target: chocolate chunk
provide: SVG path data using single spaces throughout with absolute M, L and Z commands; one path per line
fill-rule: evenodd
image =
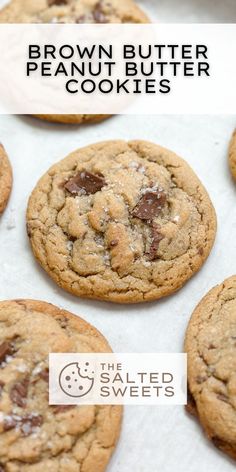
M 151 230 L 151 244 L 149 249 L 147 252 L 148 257 L 151 261 L 156 259 L 157 255 L 157 251 L 159 246 L 160 241 L 165 237 L 160 233 L 158 225 L 152 225 Z
M 4 420 L 3 425 L 3 429 L 4 431 L 8 431 L 16 427 L 17 423 L 17 419 L 15 418 L 19 418 L 14 415 L 15 416 L 9 416 L 11 415 L 7 416 Z
M 41 426 L 43 422 L 43 417 L 40 415 L 36 414 L 32 413 L 34 414 L 29 414 L 22 416 L 14 415 L 10 415 L 5 418 L 3 423 L 3 427 L 4 431 L 9 431 L 15 428 L 21 431 L 21 432 L 24 436 L 28 436 L 29 435 L 33 432 L 34 428 Z
M 5 472 L 5 468 L 4 467 L 1 463 L 0 465 L 0 472 Z
M 94 8 L 93 15 L 94 21 L 97 23 L 107 23 L 108 21 L 108 20 L 103 11 L 102 3 L 101 1 L 97 2 L 97 3 Z
M 68 0 L 48 0 L 48 5 L 49 7 L 53 6 L 57 6 L 64 5 L 68 4 Z
M 194 416 L 197 416 L 198 413 L 197 412 L 196 403 L 193 396 L 188 387 L 187 394 L 187 403 L 186 407 L 185 407 L 188 413 Z
M 79 194 L 81 190 L 84 190 L 86 194 L 94 194 L 102 189 L 105 184 L 105 182 L 104 177 L 100 174 L 95 174 L 85 171 L 83 171 L 78 173 L 75 177 L 73 177 L 67 181 L 67 182 L 64 186 L 66 190 L 70 192 L 71 194 L 75 195 Z
M 147 191 L 141 198 L 136 206 L 132 212 L 132 215 L 143 220 L 151 220 L 155 218 L 159 214 L 163 208 L 166 202 L 166 193 L 162 190 L 154 190 L 150 191 Z
M 24 408 L 26 405 L 26 400 L 28 392 L 29 383 L 29 379 L 28 378 L 24 378 L 23 380 L 13 385 L 10 392 L 10 398 L 14 404 L 15 403 L 18 406 Z
M 0 398 L 2 393 L 5 383 L 4 382 L 0 380 Z
M 46 382 L 50 381 L 49 380 L 49 370 L 50 369 L 46 368 L 44 369 L 39 373 L 39 377 Z
M 15 352 L 14 351 L 13 347 L 11 343 L 7 341 L 4 341 L 0 346 L 0 364 L 5 361 L 6 357 L 11 355 Z
M 75 407 L 74 405 L 52 405 L 54 410 L 55 414 L 60 413 L 62 413 Z
M 216 349 L 216 348 L 215 344 L 211 343 L 210 343 L 208 347 L 209 350 Z
M 29 435 L 33 432 L 34 428 L 39 427 L 41 426 L 43 422 L 43 417 L 40 415 L 36 414 L 32 414 L 30 415 L 26 415 L 22 417 L 19 426 L 21 431 L 24 436 L 28 436 Z

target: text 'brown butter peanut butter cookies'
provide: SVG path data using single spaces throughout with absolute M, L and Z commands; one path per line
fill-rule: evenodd
M 101 334 L 93 327 L 78 317 L 45 302 L 26 300 L 0 302 L 0 322 L 1 326 L 0 337 L 0 470 L 6 472 L 95 472 L 104 472 L 111 456 L 119 436 L 122 413 L 122 407 L 116 406 L 48 406 L 48 353 L 53 352 L 110 352 L 110 347 Z
M 173 292 L 179 288 L 200 268 L 210 251 L 215 237 L 216 227 L 215 212 L 207 193 L 198 179 L 187 163 L 170 151 L 151 143 L 140 141 L 111 141 L 95 144 L 76 151 L 50 169 L 39 181 L 30 198 L 27 213 L 28 233 L 35 256 L 46 271 L 61 287 L 79 296 L 118 302 L 140 302 L 157 299 Z
M 3 212 L 6 206 L 11 192 L 12 184 L 12 171 L 10 163 L 4 148 L 1 143 L 0 145 L 0 214 Z
M 197 415 L 207 435 L 217 447 L 236 459 L 236 276 L 233 276 L 214 288 L 204 297 L 195 310 L 192 316 L 187 330 L 185 342 L 185 349 L 188 355 L 188 381 L 190 393 L 190 401 L 188 406 L 191 412 Z
M 229 163 L 232 174 L 235 180 L 236 180 L 236 130 L 235 130 L 231 140 L 229 151 Z
M 35 1 L 25 0 L 12 0 L 7 6 L 0 11 L 0 23 L 93 23 L 97 24 L 110 23 L 147 23 L 148 19 L 144 12 L 139 8 L 133 0 L 39 0 Z M 88 114 L 47 115 L 37 115 L 38 118 L 53 122 L 76 124 L 101 121 L 110 115 Z

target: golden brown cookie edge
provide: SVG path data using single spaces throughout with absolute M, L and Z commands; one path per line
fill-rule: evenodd
M 4 211 L 6 207 L 11 193 L 13 180 L 12 168 L 8 157 L 4 148 L 2 144 L 0 144 L 0 157 L 2 166 L 2 170 L 0 172 L 0 215 Z

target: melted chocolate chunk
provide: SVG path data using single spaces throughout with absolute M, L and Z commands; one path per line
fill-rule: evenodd
M 155 260 L 157 256 L 157 252 L 159 245 L 159 244 L 164 237 L 160 232 L 159 230 L 159 226 L 155 225 L 154 224 L 151 228 L 151 241 L 152 241 L 149 249 L 147 253 L 149 260 Z
M 72 242 L 78 241 L 77 240 L 77 238 L 71 235 L 69 235 L 67 236 L 69 241 Z
M 150 190 L 145 193 L 141 198 L 136 206 L 132 212 L 132 215 L 140 219 L 145 220 L 151 220 L 155 218 L 160 213 L 164 206 L 166 202 L 166 193 L 162 190 Z
M 39 373 L 39 377 L 46 382 L 50 381 L 49 380 L 49 370 L 50 369 L 46 368 L 44 369 Z
M 75 177 L 73 177 L 67 181 L 67 182 L 64 186 L 66 190 L 70 192 L 71 194 L 75 195 L 79 194 L 81 190 L 84 190 L 86 194 L 94 194 L 102 189 L 105 184 L 105 182 L 104 177 L 100 174 L 95 174 L 85 171 L 83 171 L 78 173 Z
M 10 392 L 10 398 L 14 404 L 15 403 L 18 406 L 24 408 L 26 405 L 27 393 L 28 395 L 29 380 L 28 378 L 24 378 L 23 380 L 13 385 Z
M 53 6 L 57 6 L 64 5 L 68 4 L 68 0 L 48 0 L 48 5 L 49 7 Z
M 19 430 L 24 435 L 22 436 L 27 436 L 31 434 L 33 432 L 34 428 L 39 427 L 41 426 L 43 422 L 43 418 L 41 415 L 35 414 L 29 414 L 22 416 L 14 415 L 6 417 L 4 421 L 3 426 L 4 431 L 9 431 L 15 428 Z
M 39 427 L 41 426 L 43 422 L 43 417 L 40 415 L 36 414 L 32 414 L 30 415 L 26 415 L 22 417 L 20 425 L 20 429 L 23 435 L 26 436 L 30 435 L 33 432 L 34 428 Z
M 6 432 L 15 428 L 17 424 L 17 419 L 15 419 L 19 417 L 15 416 L 9 416 L 4 419 L 3 426 L 3 430 Z
M 60 413 L 62 413 L 75 407 L 75 405 L 52 405 L 54 410 L 55 414 Z
M 5 341 L 0 346 L 0 366 L 6 359 L 6 357 L 12 355 L 14 352 L 13 346 L 11 342 Z
M 5 468 L 4 467 L 1 463 L 0 465 L 0 472 L 5 472 Z
M 190 391 L 189 387 L 188 386 L 187 393 L 187 405 L 185 407 L 187 412 L 192 415 L 195 416 L 197 416 L 198 415 L 196 405 L 196 403 L 192 394 Z

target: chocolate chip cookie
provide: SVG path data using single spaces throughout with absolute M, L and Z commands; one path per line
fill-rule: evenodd
M 103 336 L 93 327 L 78 317 L 45 302 L 28 300 L 0 302 L 0 434 L 0 472 L 11 472 L 79 472 L 101 472 L 105 471 L 119 435 L 122 412 L 122 407 L 116 406 L 48 406 L 48 353 L 53 352 L 109 352 L 110 348 Z
M 235 180 L 236 178 L 236 130 L 235 130 L 231 140 L 229 151 L 229 163 L 232 174 Z
M 186 333 L 185 348 L 188 355 L 188 371 L 189 397 L 188 409 L 198 417 L 207 435 L 217 447 L 236 459 L 236 373 L 236 276 L 233 276 L 214 288 L 204 297 L 195 310 L 192 316 Z
M 93 23 L 97 24 L 112 23 L 144 23 L 148 22 L 148 18 L 133 0 L 39 0 L 35 1 L 23 0 L 11 0 L 11 2 L 0 11 L 0 22 L 3 23 Z
M 112 141 L 95 144 L 76 151 L 54 166 L 40 179 L 29 200 L 27 215 L 27 227 L 34 254 L 42 266 L 61 287 L 79 296 L 118 302 L 142 302 L 163 297 L 179 289 L 202 265 L 209 254 L 215 238 L 216 226 L 215 212 L 207 193 L 197 177 L 186 162 L 170 151 L 154 144 L 142 141 Z
M 10 163 L 8 157 L 2 144 L 0 144 L 0 214 L 3 212 L 6 206 L 11 192 L 12 184 L 12 172 Z
M 137 6 L 133 0 L 39 0 L 35 1 L 23 0 L 13 0 L 7 6 L 0 11 L 0 23 L 95 23 L 99 24 L 104 23 L 147 23 L 148 19 L 142 10 Z M 39 118 L 54 122 L 82 124 L 88 122 L 96 122 L 108 117 L 110 115 L 91 115 L 72 114 L 68 115 L 35 115 Z

